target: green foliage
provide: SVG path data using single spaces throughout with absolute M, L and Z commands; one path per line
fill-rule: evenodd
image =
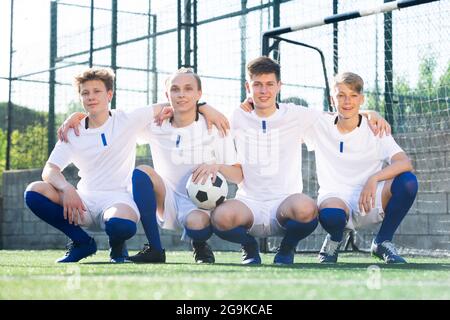
M 406 75 L 398 75 L 394 80 L 394 115 L 398 116 L 397 121 L 403 121 L 409 115 L 425 114 L 438 116 L 439 111 L 444 111 L 447 107 L 446 101 L 450 87 L 450 61 L 448 64 L 444 73 L 439 75 L 438 65 L 436 59 L 432 56 L 426 56 L 422 58 L 418 67 L 419 77 L 416 84 L 411 84 Z M 369 109 L 375 110 L 384 114 L 385 101 L 384 103 L 384 93 L 368 92 L 366 95 L 366 103 Z
M 21 106 L 13 105 L 12 129 L 11 138 L 10 163 L 10 169 L 40 168 L 44 165 L 48 155 L 47 150 L 47 122 L 48 116 L 46 112 L 37 111 Z M 7 130 L 6 125 L 6 121 L 0 121 L 0 186 L 1 188 L 2 174 L 6 166 Z M 5 119 L 8 104 L 5 102 L 0 103 L 0 117 Z
M 59 127 L 66 119 L 70 117 L 70 115 L 76 112 L 85 112 L 85 111 L 82 105 L 79 101 L 72 101 L 68 104 L 67 109 L 68 110 L 64 113 L 59 113 L 55 115 L 55 123 L 56 127 Z
M 21 106 L 13 104 L 12 125 L 12 130 L 23 130 L 23 128 L 28 126 L 32 123 L 40 124 L 46 126 L 47 124 L 48 114 L 47 112 L 37 111 Z M 0 119 L 6 119 L 6 116 L 8 104 L 7 102 L 0 102 Z M 7 130 L 6 125 L 7 125 L 6 121 L 0 121 L 0 129 Z
M 301 106 L 307 107 L 309 106 L 307 101 L 300 97 L 292 96 L 281 100 L 282 103 L 292 103 L 296 105 Z
M 416 88 L 417 93 L 425 94 L 435 92 L 435 83 L 433 79 L 437 64 L 435 59 L 432 57 L 426 57 L 422 59 L 422 60 L 419 66 L 419 79 L 417 85 L 417 90 Z
M 148 144 L 144 145 L 138 145 L 136 149 L 136 157 L 139 158 L 145 159 L 150 157 L 150 149 Z
M 1 192 L 2 180 L 2 175 L 5 168 L 6 162 L 6 134 L 0 127 L 0 190 Z
M 29 126 L 24 131 L 14 130 L 11 136 L 11 151 L 10 160 L 11 168 L 16 169 L 39 168 L 43 167 L 48 157 L 47 150 L 47 128 L 39 125 Z

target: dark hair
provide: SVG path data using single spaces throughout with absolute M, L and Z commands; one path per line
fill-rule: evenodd
M 281 78 L 280 66 L 277 62 L 270 58 L 265 56 L 262 56 L 257 58 L 250 61 L 247 65 L 247 69 L 248 77 L 250 78 L 255 75 L 268 74 L 274 73 L 278 82 Z
M 179 69 L 167 78 L 165 82 L 166 87 L 169 85 L 171 78 L 179 74 L 191 74 L 195 79 L 197 83 L 199 91 L 200 90 L 202 90 L 202 85 L 200 77 L 194 72 L 192 68 L 187 68 L 183 67 Z
M 109 68 L 88 68 L 81 73 L 75 76 L 74 85 L 80 93 L 80 85 L 87 81 L 94 80 L 101 80 L 105 85 L 107 91 L 114 89 L 114 83 L 115 75 L 113 70 Z

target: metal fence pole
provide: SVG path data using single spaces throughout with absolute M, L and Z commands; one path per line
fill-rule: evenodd
M 89 67 L 92 68 L 93 64 L 93 57 L 94 33 L 94 0 L 91 0 L 90 11 L 90 42 L 89 63 Z
M 6 116 L 7 130 L 7 139 L 6 154 L 6 158 L 5 169 L 8 170 L 10 169 L 10 162 L 11 144 L 12 126 L 12 122 L 13 106 L 11 98 L 12 94 L 12 73 L 13 51 L 14 53 L 13 46 L 13 26 L 14 0 L 10 0 L 10 40 L 9 73 L 9 79 L 8 77 L 9 83 L 8 104 Z
M 157 37 L 153 35 L 152 42 L 152 63 L 153 81 L 153 85 L 152 89 L 153 95 L 153 103 L 156 103 L 158 100 L 158 82 L 157 61 Z M 156 34 L 157 30 L 157 17 L 156 15 L 152 15 L 153 19 L 153 31 L 152 29 L 153 34 Z
M 48 149 L 47 151 L 49 155 L 53 149 L 55 142 L 55 94 L 56 70 L 55 70 L 57 55 L 57 8 L 58 4 L 57 1 L 52 1 L 50 5 L 50 21 L 51 25 L 50 29 L 50 60 L 49 83 L 49 98 L 48 121 Z
M 394 129 L 393 108 L 393 52 L 392 23 L 392 12 L 391 11 L 384 13 L 384 56 L 385 74 L 384 78 L 385 82 L 385 91 L 384 95 L 385 101 L 385 117 L 390 124 L 393 132 Z M 384 0 L 385 3 L 393 1 L 391 0 Z
M 197 0 L 178 0 L 177 3 L 177 18 L 178 24 L 177 28 L 178 48 L 178 68 L 184 67 L 191 68 L 197 73 L 197 24 L 198 26 L 197 17 Z M 182 1 L 183 1 L 184 11 L 182 9 Z M 184 41 L 184 48 L 181 47 Z M 191 43 L 191 35 L 192 37 L 192 46 Z
M 333 26 L 333 68 L 334 74 L 338 74 L 338 61 L 339 57 L 338 50 L 339 49 L 338 42 L 338 23 L 334 21 Z M 338 13 L 338 0 L 333 0 L 333 15 L 339 14 Z M 329 97 L 326 98 L 329 99 Z
M 117 85 L 117 36 L 118 14 L 118 1 L 116 0 L 112 0 L 112 11 L 111 34 L 111 67 L 116 75 L 115 80 L 115 86 L 114 84 L 115 93 L 111 101 L 111 109 L 115 109 L 116 107 L 117 89 L 116 91 Z
M 246 90 L 245 86 L 246 76 L 246 53 L 247 23 L 247 16 L 246 18 L 247 13 L 245 11 L 247 7 L 247 0 L 241 0 L 241 9 L 243 13 L 240 18 L 240 31 L 241 53 L 240 52 L 241 59 L 241 65 L 240 69 L 241 79 L 241 102 L 246 98 Z

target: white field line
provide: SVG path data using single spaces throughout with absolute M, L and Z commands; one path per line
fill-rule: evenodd
M 367 279 L 361 280 L 334 280 L 328 279 L 324 280 L 316 279 L 266 279 L 250 278 L 242 279 L 192 278 L 176 278 L 162 277 L 140 276 L 100 276 L 80 275 L 80 279 L 87 282 L 94 281 L 108 282 L 123 281 L 129 281 L 141 283 L 176 284 L 204 284 L 229 285 L 233 286 L 238 285 L 324 285 L 349 286 L 367 286 Z M 450 280 L 445 281 L 439 280 L 414 281 L 404 280 L 380 279 L 380 285 L 383 287 L 398 287 L 402 286 L 423 287 L 450 287 Z M 56 275 L 52 276 L 12 276 L 4 275 L 0 277 L 0 281 L 8 282 L 13 281 L 49 280 L 52 281 L 64 281 L 73 280 L 74 275 L 60 276 Z

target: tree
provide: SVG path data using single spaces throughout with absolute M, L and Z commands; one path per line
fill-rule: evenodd
M 11 156 L 10 154 L 11 168 L 14 169 L 42 168 L 46 161 L 48 156 L 47 153 L 47 128 L 43 126 L 35 125 L 33 126 L 28 126 L 24 132 L 20 132 L 19 130 L 13 130 L 11 137 Z

